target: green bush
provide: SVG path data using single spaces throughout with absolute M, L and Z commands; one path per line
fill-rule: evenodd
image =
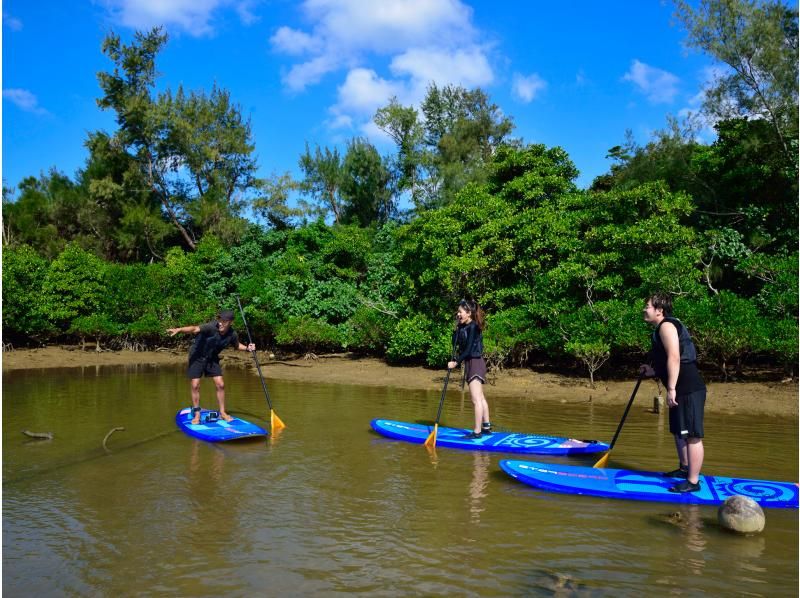
M 410 317 L 400 319 L 390 339 L 387 350 L 387 358 L 394 362 L 406 362 L 420 359 L 426 356 L 434 343 L 433 324 L 425 315 L 417 314 Z M 449 346 L 445 353 L 449 355 Z
M 340 333 L 336 327 L 310 316 L 300 316 L 298 317 L 291 317 L 283 324 L 277 328 L 275 340 L 279 345 L 292 348 L 299 349 L 305 353 L 311 353 L 317 351 L 328 351 L 341 349 Z
M 361 306 L 355 312 L 345 325 L 346 332 L 344 335 L 346 348 L 353 350 L 381 355 L 384 354 L 395 324 L 393 318 L 372 308 Z

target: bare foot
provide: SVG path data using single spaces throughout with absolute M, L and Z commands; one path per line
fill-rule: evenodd
M 199 425 L 200 421 L 200 415 L 198 412 L 193 418 L 191 422 L 192 425 Z
M 220 416 L 224 421 L 229 422 L 233 420 L 234 418 L 225 412 L 220 412 Z

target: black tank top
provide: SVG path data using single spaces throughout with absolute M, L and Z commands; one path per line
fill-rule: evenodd
M 655 372 L 665 385 L 668 385 L 667 354 L 659 334 L 659 329 L 664 322 L 669 322 L 675 326 L 678 334 L 680 355 L 680 369 L 676 387 L 676 394 L 684 394 L 705 389 L 705 385 L 697 367 L 697 352 L 688 330 L 676 317 L 665 317 L 663 321 L 653 330 L 651 341 L 652 346 L 651 358 Z

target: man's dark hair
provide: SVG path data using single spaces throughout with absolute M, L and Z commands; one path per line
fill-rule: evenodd
M 649 300 L 653 308 L 662 310 L 664 316 L 668 317 L 672 315 L 672 300 L 669 294 L 661 292 L 653 293 L 649 298 Z

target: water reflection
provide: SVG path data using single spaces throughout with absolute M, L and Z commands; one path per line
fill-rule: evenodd
M 489 474 L 490 456 L 487 452 L 481 451 L 473 451 L 473 467 L 472 478 L 469 487 L 469 507 L 471 523 L 476 524 L 481 523 L 481 514 L 485 509 L 485 505 L 484 500 L 487 495 L 487 488 L 489 481 Z

